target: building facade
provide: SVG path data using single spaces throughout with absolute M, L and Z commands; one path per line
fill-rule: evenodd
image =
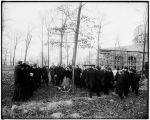
M 111 67 L 113 69 L 121 69 L 125 66 L 129 68 L 133 68 L 137 70 L 137 71 L 141 71 L 142 69 L 143 54 L 144 53 L 138 50 L 133 49 L 129 49 L 125 48 L 127 49 L 119 49 L 121 50 L 115 49 L 100 49 L 100 53 L 103 59 L 103 60 L 100 61 L 100 64 L 103 65 Z M 145 56 L 144 63 L 148 62 L 148 52 L 145 52 Z

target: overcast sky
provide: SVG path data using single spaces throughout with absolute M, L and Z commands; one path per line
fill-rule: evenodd
M 134 37 L 134 32 L 135 28 L 143 22 L 143 14 L 145 9 L 145 5 L 147 5 L 143 2 L 87 2 L 85 6 L 83 8 L 81 14 L 83 14 L 93 18 L 101 18 L 102 14 L 104 16 L 103 23 L 106 24 L 102 29 L 102 34 L 101 32 L 100 40 L 101 48 L 105 48 L 114 47 L 115 45 L 116 39 L 118 39 L 120 44 L 120 46 L 131 45 Z M 40 37 L 41 33 L 40 28 L 41 30 L 41 24 L 40 14 L 45 14 L 49 10 L 55 10 L 56 7 L 62 4 L 65 4 L 65 2 L 61 3 L 62 2 L 32 2 L 24 2 L 19 2 L 21 3 L 13 2 L 10 3 L 8 2 L 4 3 L 3 4 L 3 19 L 5 20 L 9 19 L 8 21 L 4 22 L 3 22 L 5 27 L 4 32 L 6 32 L 10 31 L 14 34 L 16 32 L 21 32 L 25 34 L 30 26 L 31 29 L 32 27 L 32 33 L 33 37 L 30 46 L 27 59 L 29 60 L 33 59 L 33 61 L 40 60 L 41 58 L 41 41 Z M 23 60 L 24 56 L 25 46 L 24 42 L 20 42 L 17 48 L 16 55 L 17 60 Z M 59 48 L 57 47 L 55 48 L 49 50 L 51 50 L 50 55 L 50 59 L 51 59 L 50 63 L 54 62 L 56 65 L 59 61 Z M 80 47 L 78 52 L 77 59 L 77 63 L 81 61 L 86 58 L 89 53 L 89 49 L 82 49 Z M 97 39 L 96 38 L 96 34 L 92 34 L 95 38 L 95 43 L 92 45 L 95 47 L 91 52 L 93 56 L 94 60 L 96 56 L 96 48 L 97 44 L 96 43 Z M 3 46 L 7 47 L 12 44 L 9 37 L 9 40 L 7 37 L 3 37 Z M 72 3 L 67 3 L 72 5 L 72 8 L 77 8 L 79 3 L 75 2 L 70 2 Z M 69 53 L 69 58 L 71 61 L 72 57 L 72 48 L 70 48 Z M 53 17 L 57 16 L 59 15 L 55 13 L 57 12 L 53 12 Z M 46 45 L 44 49 L 46 55 L 47 54 L 47 50 Z M 66 55 L 65 48 L 63 51 L 63 56 L 65 56 Z M 45 35 L 44 40 L 46 43 L 47 38 Z M 25 36 L 20 39 L 25 39 Z M 56 25 L 58 21 L 56 20 Z M 65 58 L 64 61 L 66 61 Z

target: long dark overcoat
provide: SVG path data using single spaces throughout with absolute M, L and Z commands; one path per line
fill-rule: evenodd
M 96 84 L 96 71 L 92 69 L 89 69 L 87 73 L 87 85 L 89 89 L 93 89 L 94 87 L 95 82 Z

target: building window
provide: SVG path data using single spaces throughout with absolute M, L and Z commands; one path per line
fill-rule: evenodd
M 128 59 L 128 68 L 131 69 L 136 69 L 136 57 L 133 56 L 129 56 Z
M 114 68 L 117 69 L 123 69 L 123 57 L 121 56 L 115 56 L 114 64 Z

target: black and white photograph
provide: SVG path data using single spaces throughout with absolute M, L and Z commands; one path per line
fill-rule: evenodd
M 1 119 L 149 119 L 149 62 L 149 1 L 77 1 L 5 1 L 1 1 Z

